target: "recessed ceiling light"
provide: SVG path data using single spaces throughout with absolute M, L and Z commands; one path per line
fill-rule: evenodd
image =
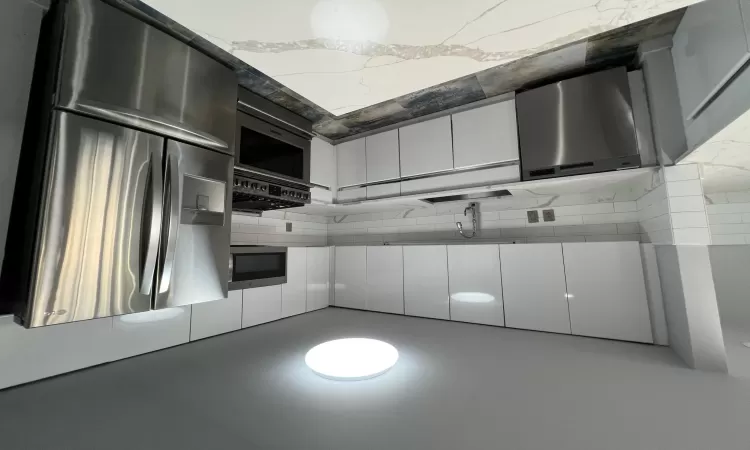
M 305 362 L 315 373 L 325 378 L 337 380 L 362 380 L 376 377 L 384 373 L 394 366 L 399 357 L 398 351 L 391 345 L 385 342 L 373 339 L 361 338 L 348 338 L 329 341 L 313 347 L 305 356 Z
M 495 297 L 491 295 L 486 293 L 476 292 L 460 292 L 455 294 L 450 297 L 455 301 L 465 303 L 489 303 L 494 301 Z

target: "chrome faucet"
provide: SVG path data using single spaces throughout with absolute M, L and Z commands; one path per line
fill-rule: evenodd
M 464 234 L 463 230 L 463 226 L 461 222 L 456 222 L 456 225 L 459 232 L 463 237 L 468 239 L 472 238 L 476 236 L 477 228 L 477 217 L 478 213 L 477 211 L 478 207 L 478 203 L 474 202 L 470 202 L 468 207 L 464 211 L 464 216 L 468 216 L 468 212 L 471 212 L 472 224 L 473 228 L 470 235 Z

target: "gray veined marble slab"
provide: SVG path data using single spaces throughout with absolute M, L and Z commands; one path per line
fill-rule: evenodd
M 106 0 L 156 25 L 180 39 L 191 44 L 235 70 L 240 85 L 265 98 L 313 122 L 314 131 L 334 141 L 394 124 L 539 84 L 593 70 L 631 63 L 639 43 L 674 32 L 684 12 L 683 8 L 631 23 L 619 16 L 618 21 L 627 25 L 597 34 L 592 33 L 608 27 L 600 25 L 579 30 L 572 34 L 554 39 L 540 47 L 534 47 L 535 54 L 515 59 L 529 50 L 505 51 L 470 48 L 464 42 L 473 32 L 463 27 L 442 43 L 423 46 L 353 42 L 318 39 L 274 43 L 255 41 L 228 42 L 194 32 L 139 0 Z M 368 58 L 366 64 L 380 57 L 378 66 L 394 64 L 407 58 L 420 59 L 460 56 L 485 63 L 505 60 L 509 62 L 337 116 L 228 52 L 235 47 L 240 51 L 261 50 L 267 53 L 311 49 L 343 50 Z

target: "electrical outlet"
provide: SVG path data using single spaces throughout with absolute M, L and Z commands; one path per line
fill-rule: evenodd
M 528 211 L 527 212 L 527 218 L 529 223 L 538 223 L 539 221 L 539 216 L 538 211 L 534 210 L 530 210 Z
M 555 220 L 555 214 L 553 209 L 546 209 L 548 210 L 543 210 L 543 218 L 544 222 L 554 222 Z
M 291 232 L 292 230 L 292 224 L 291 222 L 287 222 L 286 225 L 286 232 Z

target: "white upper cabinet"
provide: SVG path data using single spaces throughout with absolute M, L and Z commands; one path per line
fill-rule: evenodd
M 365 139 L 363 138 L 336 145 L 337 169 L 337 186 L 341 187 L 348 186 L 365 184 L 367 180 L 366 155 L 366 148 Z
M 462 168 L 495 163 L 515 161 L 519 159 L 519 149 L 516 118 L 515 99 L 505 101 L 452 115 L 453 129 L 453 142 L 454 168 Z
M 329 304 L 330 280 L 330 257 L 331 249 L 327 247 L 308 247 L 306 254 L 307 273 L 306 276 L 307 289 L 306 300 L 306 310 L 311 311 L 327 307 Z
M 209 337 L 237 330 L 241 328 L 242 307 L 242 290 L 234 290 L 229 292 L 228 298 L 220 300 L 195 304 L 191 307 L 192 309 L 190 331 L 190 340 L 192 341 Z
M 334 146 L 326 142 L 319 138 L 315 137 L 311 142 L 310 178 L 310 182 L 316 184 L 332 189 L 336 189 L 337 164 Z
M 498 245 L 449 245 L 448 251 L 449 288 L 450 298 L 450 320 L 504 326 L 503 303 L 503 288 L 501 278 L 500 262 Z
M 451 116 L 446 116 L 408 126 L 399 129 L 400 141 L 400 158 L 401 176 L 406 177 L 453 169 L 453 151 L 451 127 Z
M 653 342 L 639 242 L 605 242 L 601 243 L 563 243 L 564 261 L 572 334 L 647 343 Z
M 404 277 L 402 247 L 398 246 L 380 246 L 376 247 L 367 247 L 367 309 L 373 311 L 384 312 L 398 314 L 404 314 L 404 302 L 403 291 L 404 287 L 403 278 Z
M 750 10 L 747 5 L 740 5 L 740 0 L 712 0 L 689 6 L 673 38 L 673 46 L 672 51 L 681 105 L 684 119 L 691 118 L 732 76 L 750 57 L 746 25 L 743 21 L 741 9 Z
M 571 332 L 561 243 L 550 244 L 500 245 L 500 255 L 503 284 L 503 294 L 506 326 L 516 328 L 570 334 Z
M 281 317 L 282 300 L 281 285 L 269 286 L 245 289 L 243 291 L 242 327 L 244 328 L 280 319 Z
M 363 246 L 353 246 L 349 247 L 335 247 L 335 293 L 334 302 L 335 306 L 341 307 L 361 309 L 366 309 L 367 289 L 367 248 Z
M 399 140 L 398 129 L 389 131 L 366 137 L 366 150 L 367 182 L 369 183 L 387 180 L 396 180 L 400 177 L 399 144 Z M 400 196 L 400 183 L 395 181 L 390 183 L 372 186 L 368 186 L 366 190 L 366 195 L 367 199 Z
M 399 142 L 398 129 L 385 132 L 366 137 L 366 170 L 368 183 L 396 179 L 400 178 L 399 159 Z
M 415 316 L 448 320 L 450 318 L 447 256 L 447 249 L 445 245 L 403 246 L 404 294 L 405 314 Z
M 307 249 L 303 247 L 287 248 L 287 282 L 281 285 L 282 293 L 281 317 L 288 317 L 306 312 L 306 305 L 307 283 L 306 277 L 307 267 Z

